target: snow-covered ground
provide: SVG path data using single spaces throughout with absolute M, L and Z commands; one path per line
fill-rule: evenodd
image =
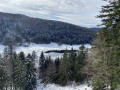
M 0 44 L 0 53 L 2 53 L 5 47 L 5 46 Z
M 87 86 L 89 85 L 86 83 L 85 84 L 77 86 L 73 84 L 74 85 L 70 85 L 62 87 L 54 84 L 49 84 L 45 86 L 43 84 L 39 84 L 35 90 L 92 90 L 92 88 Z

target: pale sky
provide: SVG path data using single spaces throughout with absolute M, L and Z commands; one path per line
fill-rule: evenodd
M 97 27 L 95 26 L 101 23 L 101 20 L 94 17 L 98 15 L 102 5 L 105 5 L 105 2 L 101 0 L 0 0 L 0 12 L 5 12 L 18 14 L 22 14 L 33 17 L 37 17 L 37 18 L 53 20 L 62 21 L 74 24 L 85 27 Z

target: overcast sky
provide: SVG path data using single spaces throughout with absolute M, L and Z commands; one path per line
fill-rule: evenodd
M 0 0 L 0 11 L 3 12 L 15 13 L 22 14 L 30 16 L 35 17 L 46 19 L 62 21 L 74 24 L 81 26 L 88 27 L 96 27 L 97 24 L 101 23 L 100 19 L 98 19 L 94 16 L 98 15 L 100 10 L 101 10 L 101 6 L 105 4 L 105 2 L 101 0 Z

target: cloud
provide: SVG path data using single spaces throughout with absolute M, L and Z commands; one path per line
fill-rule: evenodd
M 93 15 L 93 18 L 91 18 L 87 16 L 86 17 L 83 13 L 83 15 L 75 14 L 67 15 L 69 14 L 63 14 L 59 16 L 58 15 L 59 20 L 61 20 L 65 22 L 67 22 L 78 25 L 82 26 L 93 27 L 97 26 L 100 22 L 100 20 L 95 18 Z M 94 19 L 94 20 L 93 21 L 93 19 Z
M 0 0 L 0 11 L 8 12 L 13 13 L 18 13 L 40 18 L 56 20 L 63 21 L 75 24 L 77 25 L 89 27 L 96 26 L 96 24 L 100 23 L 100 20 L 95 18 L 96 15 L 99 14 L 100 9 L 103 4 L 105 4 L 106 3 L 101 0 Z

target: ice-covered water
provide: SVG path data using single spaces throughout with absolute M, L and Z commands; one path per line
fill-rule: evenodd
M 18 54 L 21 50 L 22 51 L 26 54 L 31 53 L 34 51 L 37 52 L 38 57 L 41 53 L 43 50 L 43 52 L 51 50 L 65 50 L 66 49 L 71 50 L 72 46 L 74 48 L 72 49 L 78 50 L 81 45 L 67 45 L 65 44 L 59 45 L 55 43 L 45 44 L 36 44 L 32 43 L 28 46 L 30 47 L 24 47 L 22 46 L 18 47 L 15 49 Z M 60 53 L 56 54 L 54 53 L 49 54 L 53 56 L 51 57 L 55 57 L 56 55 L 56 57 L 62 55 Z M 91 48 L 91 45 L 87 44 L 85 44 L 86 49 L 87 48 Z M 47 53 L 46 55 L 48 55 Z

